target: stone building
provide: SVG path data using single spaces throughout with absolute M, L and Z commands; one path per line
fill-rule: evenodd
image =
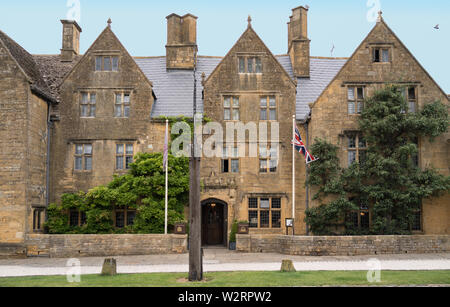
M 428 74 L 380 16 L 373 29 L 350 58 L 311 57 L 307 27 L 308 9 L 299 6 L 293 10 L 288 25 L 288 49 L 285 55 L 273 55 L 252 27 L 250 16 L 245 31 L 224 57 L 199 56 L 197 42 L 197 17 L 190 14 L 182 16 L 173 13 L 167 17 L 167 36 L 166 55 L 159 57 L 132 57 L 113 32 L 110 22 L 84 55 L 80 54 L 80 36 L 82 29 L 75 21 L 63 20 L 63 36 L 61 53 L 56 55 L 31 55 L 0 30 L 0 143 L 0 244 L 23 244 L 27 234 L 42 231 L 47 204 L 60 201 L 61 194 L 87 190 L 110 181 L 114 174 L 125 174 L 136 152 L 161 152 L 164 144 L 164 125 L 160 116 L 193 116 L 193 100 L 195 92 L 200 112 L 223 126 L 239 123 L 266 127 L 270 135 L 277 124 L 280 134 L 276 142 L 261 145 L 237 140 L 224 150 L 223 144 L 215 144 L 228 153 L 227 157 L 206 157 L 201 160 L 203 240 L 205 244 L 226 244 L 233 220 L 249 220 L 251 233 L 284 234 L 286 230 L 284 221 L 295 213 L 295 234 L 304 235 L 308 232 L 304 220 L 306 207 L 315 205 L 305 187 L 305 165 L 303 156 L 296 154 L 295 205 L 292 198 L 292 118 L 294 114 L 301 134 L 309 145 L 318 136 L 340 146 L 339 156 L 343 167 L 356 160 L 363 148 L 349 148 L 347 140 L 351 139 L 358 144 L 357 121 L 361 101 L 385 83 L 397 83 L 407 87 L 411 113 L 436 99 L 448 104 L 449 98 Z M 446 196 L 424 202 L 416 230 L 424 234 L 450 234 L 450 197 Z M 419 163 L 421 167 L 432 165 L 444 174 L 449 175 L 450 137 L 448 132 L 431 144 L 426 140 L 419 140 Z M 73 217 L 82 224 L 82 213 Z M 255 155 L 250 157 L 251 148 L 256 148 Z M 243 157 L 237 155 L 240 150 L 247 154 Z

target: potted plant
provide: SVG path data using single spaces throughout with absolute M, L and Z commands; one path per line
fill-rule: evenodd
M 240 221 L 238 224 L 238 234 L 249 234 L 249 225 L 248 221 Z
M 236 250 L 236 236 L 238 229 L 238 225 L 237 221 L 234 221 L 231 228 L 229 240 L 229 249 L 232 250 Z

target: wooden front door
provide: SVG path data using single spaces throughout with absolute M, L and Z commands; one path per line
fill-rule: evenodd
M 224 231 L 224 205 L 222 204 L 212 203 L 203 205 L 202 212 L 202 245 L 215 245 L 224 244 L 223 229 Z

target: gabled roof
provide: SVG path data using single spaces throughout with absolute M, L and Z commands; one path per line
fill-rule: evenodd
M 23 48 L 12 39 L 0 30 L 0 43 L 2 43 L 9 52 L 13 59 L 17 64 L 24 74 L 30 83 L 31 90 L 36 94 L 41 97 L 50 102 L 54 103 L 58 102 L 52 94 L 47 84 L 42 77 L 42 74 L 39 68 L 32 55 L 30 54 Z
M 153 89 L 157 98 L 153 106 L 152 113 L 152 118 L 156 118 L 162 116 L 187 116 L 191 118 L 193 110 L 193 92 L 194 82 L 193 71 L 178 70 L 166 71 L 166 59 L 163 55 L 162 57 L 134 57 L 136 62 L 147 77 L 153 84 Z M 334 77 L 344 64 L 347 59 L 339 58 L 319 58 L 311 57 L 311 75 L 310 79 L 298 78 L 296 115 L 298 120 L 304 120 L 309 114 L 309 108 L 308 104 L 315 101 L 328 84 Z M 200 112 L 203 112 L 201 74 L 204 72 L 207 79 L 224 57 L 215 57 L 199 56 L 196 75 L 197 83 L 197 102 Z M 292 65 L 289 55 L 279 55 L 275 57 L 290 77 L 295 80 Z

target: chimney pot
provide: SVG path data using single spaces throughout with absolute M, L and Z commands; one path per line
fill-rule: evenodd
M 63 27 L 62 43 L 61 56 L 61 61 L 66 62 L 72 62 L 75 56 L 80 54 L 80 34 L 82 31 L 81 27 L 77 23 L 76 21 L 72 20 L 61 20 Z

